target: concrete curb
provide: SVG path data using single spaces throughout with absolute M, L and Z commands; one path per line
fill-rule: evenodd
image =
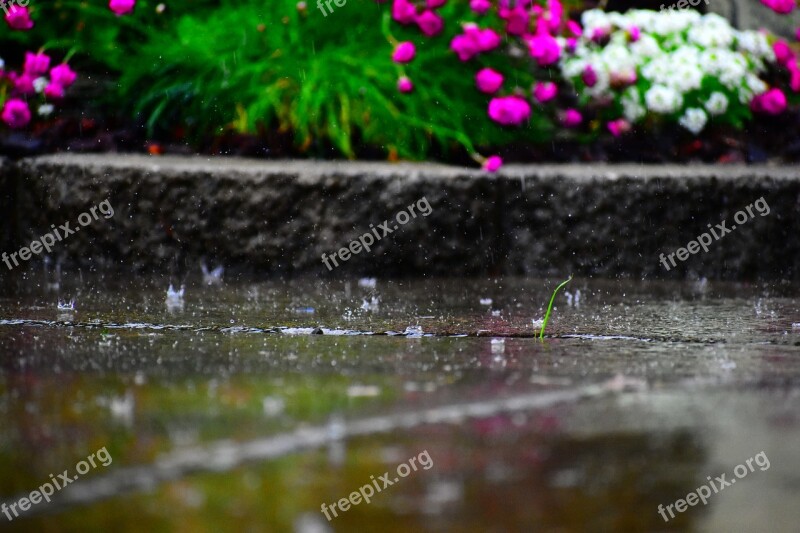
M 0 167 L 1 204 L 11 201 L 11 234 L 2 248 L 10 254 L 58 224 L 74 220 L 89 208 L 109 198 L 115 212 L 113 218 L 97 220 L 58 244 L 58 251 L 67 261 L 87 267 L 183 272 L 204 257 L 241 271 L 263 274 L 328 274 L 320 255 L 331 254 L 425 196 L 433 210 L 428 217 L 417 217 L 332 271 L 338 276 L 469 275 L 501 274 L 605 276 L 730 279 L 798 279 L 800 255 L 800 169 L 789 167 L 745 166 L 533 165 L 509 166 L 496 175 L 444 165 L 254 160 L 194 157 L 158 157 L 111 155 L 58 155 L 28 159 Z M 735 213 L 764 196 L 771 214 L 756 217 L 668 272 L 659 262 L 659 253 L 669 254 L 723 220 L 731 221 Z

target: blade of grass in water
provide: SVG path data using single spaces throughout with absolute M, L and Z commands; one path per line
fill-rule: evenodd
M 559 290 L 567 284 L 572 278 L 572 274 L 568 279 L 557 286 L 553 293 L 548 306 L 542 325 L 540 332 L 539 338 L 543 340 L 545 329 L 551 313 L 555 297 Z

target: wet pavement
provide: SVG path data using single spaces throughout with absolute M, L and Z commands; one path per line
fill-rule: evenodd
M 44 502 L 36 503 L 10 522 L 0 513 L 0 531 L 215 531 L 225 528 L 258 531 L 796 531 L 800 522 L 800 324 L 800 290 L 789 284 L 680 283 L 574 279 L 559 296 L 543 342 L 534 337 L 553 288 L 561 281 L 524 278 L 330 281 L 315 279 L 232 281 L 216 286 L 188 282 L 183 300 L 165 303 L 167 279 L 153 278 L 122 281 L 118 275 L 65 274 L 57 290 L 30 273 L 0 296 L 0 500 L 10 505 L 66 470 L 74 477 L 80 461 L 103 448 L 114 461 L 99 463 Z M 382 478 L 391 484 L 328 521 L 321 509 Z M 724 474 L 731 483 L 680 513 L 673 503 Z M 397 466 L 427 461 L 403 477 Z M 668 522 L 659 514 L 659 505 L 676 508 Z M 57 309 L 57 303 L 75 298 L 75 311 Z

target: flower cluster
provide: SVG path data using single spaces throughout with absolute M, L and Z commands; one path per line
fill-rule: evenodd
M 616 137 L 632 129 L 635 124 L 651 127 L 672 121 L 697 136 L 711 122 L 739 126 L 754 113 L 780 114 L 788 107 L 784 90 L 766 83 L 768 73 L 782 72 L 793 92 L 800 92 L 800 68 L 792 48 L 764 32 L 738 31 L 718 15 L 687 10 L 673 11 L 631 10 L 623 14 L 598 10 L 584 11 L 580 23 L 569 19 L 560 0 L 471 0 L 460 31 L 448 43 L 452 53 L 463 65 L 475 64 L 475 89 L 487 96 L 487 117 L 495 123 L 508 128 L 524 126 L 534 114 L 547 117 L 564 128 L 584 128 L 593 133 L 601 127 Z M 393 0 L 392 17 L 401 24 L 416 23 L 427 36 L 440 32 L 444 24 L 435 10 L 445 4 L 447 0 L 426 0 L 424 8 L 408 0 Z M 413 42 L 397 43 L 392 57 L 397 64 L 412 61 L 416 52 Z M 487 169 L 499 167 L 499 158 L 477 158 Z M 404 75 L 397 87 L 404 92 L 412 91 L 412 81 Z M 534 81 L 530 88 L 517 85 L 531 73 Z M 785 4 L 777 0 L 761 0 L 774 6 Z
M 54 110 L 54 105 L 64 98 L 66 89 L 75 82 L 77 75 L 65 62 L 51 67 L 51 58 L 42 51 L 26 53 L 23 68 L 18 72 L 5 72 L 5 63 L 0 58 L 0 120 L 12 129 L 22 128 L 28 125 L 32 120 L 31 104 L 36 101 L 36 113 L 42 117 L 50 115 Z M 4 20 L 11 31 L 27 31 L 32 29 L 35 23 L 31 16 L 32 11 L 28 6 L 29 1 L 6 1 Z M 120 16 L 131 13 L 136 5 L 136 0 L 109 0 L 109 8 L 115 15 Z
M 507 127 L 520 127 L 531 117 L 534 105 L 540 105 L 555 99 L 559 91 L 557 84 L 551 81 L 566 43 L 572 42 L 581 30 L 574 22 L 565 21 L 564 10 L 560 0 L 548 0 L 541 6 L 530 0 L 470 0 L 469 7 L 473 18 L 479 21 L 462 23 L 462 32 L 454 36 L 448 46 L 461 62 L 481 63 L 481 57 L 491 53 L 500 53 L 512 56 L 525 56 L 536 65 L 541 80 L 524 89 L 508 83 L 506 77 L 514 78 L 514 72 L 505 72 L 489 67 L 475 68 L 475 89 L 491 97 L 487 105 L 487 116 L 497 124 Z M 426 36 L 432 36 L 442 31 L 444 23 L 436 9 L 446 5 L 446 0 L 426 0 L 425 5 L 419 7 L 409 0 L 394 0 L 392 7 L 392 18 L 401 24 L 416 23 Z M 396 43 L 392 58 L 396 63 L 405 63 L 414 59 L 414 45 L 410 42 Z M 582 117 L 576 109 L 569 109 L 562 113 L 562 122 L 571 128 L 581 123 Z M 503 164 L 499 156 L 484 158 L 474 155 L 488 171 L 497 170 Z M 404 74 L 398 83 L 399 91 L 410 92 L 414 86 Z M 571 35 L 570 40 L 562 37 L 563 32 Z M 490 27 L 500 21 L 499 27 Z
M 32 115 L 30 107 L 31 100 L 37 99 L 39 104 L 36 110 L 37 114 L 43 117 L 51 114 L 54 109 L 54 104 L 62 100 L 65 94 L 65 90 L 75 82 L 77 75 L 65 62 L 51 67 L 51 58 L 43 52 L 26 52 L 23 67 L 20 72 L 11 71 L 7 73 L 4 69 L 4 62 L 0 59 L 0 85 L 7 86 L 0 93 L 7 95 L 7 99 L 2 103 L 0 118 L 8 127 L 15 129 L 25 127 L 31 121 Z
M 714 14 L 701 15 L 695 11 L 687 10 L 660 13 L 646 10 L 636 10 L 621 14 L 592 10 L 582 13 L 583 32 L 572 53 L 561 62 L 561 70 L 565 79 L 571 81 L 585 105 L 594 104 L 604 108 L 610 121 L 607 128 L 614 134 L 620 133 L 620 119 L 629 125 L 652 118 L 675 121 L 695 135 L 700 133 L 711 119 L 717 117 L 724 122 L 732 123 L 731 117 L 741 115 L 749 106 L 753 111 L 775 114 L 782 112 L 786 106 L 785 94 L 779 89 L 769 87 L 761 77 L 768 66 L 776 62 L 776 54 L 766 35 L 760 32 L 738 31 L 732 28 L 726 20 Z M 797 81 L 800 85 L 800 72 Z

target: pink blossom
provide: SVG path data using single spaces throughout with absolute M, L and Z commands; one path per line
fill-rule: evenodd
M 403 76 L 398 79 L 397 86 L 398 90 L 402 93 L 409 93 L 413 91 L 414 86 L 412 81 L 406 76 Z
M 548 33 L 539 33 L 535 35 L 524 37 L 528 45 L 531 57 L 535 58 L 540 66 L 547 66 L 557 62 L 561 54 L 561 50 L 556 39 Z
M 470 0 L 470 8 L 474 11 L 479 14 L 484 14 L 490 9 L 492 5 L 490 0 Z
M 577 22 L 572 20 L 568 20 L 566 24 L 568 31 L 572 33 L 575 37 L 579 37 L 582 35 L 583 31 L 581 27 Z
M 485 68 L 476 73 L 476 85 L 480 91 L 489 94 L 495 93 L 502 86 L 504 79 L 502 74 L 490 68 Z
M 416 51 L 415 47 L 413 43 L 409 41 L 405 41 L 398 44 L 393 53 L 392 58 L 393 61 L 399 63 L 407 63 L 411 61 L 415 56 Z
M 26 95 L 35 93 L 35 88 L 33 84 L 34 77 L 27 73 L 24 73 L 20 75 L 14 72 L 9 74 L 9 78 L 14 85 L 15 91 L 20 94 Z
M 641 32 L 639 28 L 636 26 L 632 26 L 628 28 L 628 30 L 629 38 L 631 42 L 635 42 L 639 40 L 641 36 Z
M 441 7 L 446 4 L 447 0 L 426 0 L 426 4 L 428 8 L 433 9 L 435 9 Z
M 24 73 L 31 75 L 33 77 L 44 74 L 48 71 L 51 61 L 50 57 L 43 53 L 36 53 L 26 52 L 23 68 Z
M 773 88 L 762 94 L 755 96 L 751 101 L 751 109 L 756 112 L 765 113 L 771 115 L 777 115 L 781 113 L 786 109 L 787 103 L 784 93 L 779 88 Z
M 489 104 L 488 113 L 489 117 L 496 122 L 503 125 L 519 125 L 530 117 L 531 112 L 531 108 L 529 104 L 525 99 L 515 96 L 506 96 L 504 97 L 497 97 L 492 99 Z
M 499 34 L 490 28 L 480 29 L 476 27 L 466 26 L 465 29 L 465 33 L 472 38 L 475 42 L 478 50 L 481 52 L 491 51 L 499 46 L 502 40 Z
M 21 128 L 27 125 L 30 121 L 31 117 L 31 113 L 27 103 L 21 99 L 13 98 L 6 101 L 0 117 L 10 128 Z
M 415 21 L 416 17 L 416 8 L 412 3 L 407 0 L 394 0 L 392 8 L 392 15 L 393 19 L 402 24 L 409 24 Z
M 534 97 L 539 103 L 544 103 L 555 98 L 558 92 L 558 88 L 556 84 L 548 81 L 549 82 L 536 82 L 533 92 Z
M 50 77 L 52 82 L 60 85 L 65 88 L 71 86 L 77 78 L 77 74 L 65 63 L 63 63 L 50 70 Z
M 109 6 L 110 10 L 118 16 L 124 15 L 132 12 L 135 6 L 135 0 L 109 0 Z
M 429 37 L 437 34 L 443 29 L 443 18 L 431 10 L 426 10 L 416 18 L 416 23 L 424 34 Z
M 789 71 L 791 76 L 790 83 L 790 88 L 795 92 L 800 92 L 800 69 L 796 61 L 791 61 L 786 64 L 786 66 Z
M 773 50 L 775 54 L 777 62 L 780 64 L 785 64 L 794 58 L 795 54 L 786 42 L 782 40 L 777 40 L 773 45 Z
M 549 30 L 553 33 L 557 33 L 561 25 L 561 21 L 563 14 L 563 8 L 560 0 L 549 0 L 548 16 L 546 17 Z
M 520 5 L 518 5 L 512 9 L 501 8 L 499 13 L 500 17 L 506 21 L 506 32 L 513 35 L 523 35 L 528 29 L 530 17 L 526 8 Z
M 581 124 L 583 120 L 583 118 L 581 114 L 578 110 L 570 108 L 570 109 L 565 110 L 562 116 L 561 122 L 564 127 L 571 128 L 575 127 Z
M 23 7 L 12 4 L 11 3 L 5 16 L 5 20 L 9 27 L 15 30 L 28 30 L 32 28 L 34 24 L 30 17 L 29 9 L 27 7 Z
M 482 166 L 483 170 L 493 173 L 499 170 L 503 166 L 503 161 L 501 157 L 497 155 L 492 155 L 484 161 Z
M 587 65 L 584 69 L 582 75 L 582 79 L 585 84 L 589 87 L 593 87 L 597 83 L 598 79 L 597 73 L 591 65 Z
M 618 137 L 624 133 L 628 132 L 631 128 L 630 123 L 624 119 L 616 119 L 618 120 L 611 121 L 606 124 L 608 129 L 614 137 Z
M 795 0 L 761 0 L 761 3 L 765 5 L 777 13 L 782 14 L 788 14 L 794 9 L 795 5 Z
M 455 36 L 451 42 L 450 47 L 459 57 L 460 61 L 467 61 L 477 54 L 481 52 L 489 51 L 499 46 L 501 42 L 501 38 L 497 33 L 490 29 L 480 29 L 476 24 L 465 24 L 464 29 L 464 34 Z
M 470 37 L 464 34 L 455 36 L 451 42 L 450 47 L 458 56 L 461 61 L 467 61 L 479 52 L 476 42 Z
M 44 89 L 44 94 L 46 98 L 56 100 L 61 100 L 64 96 L 64 88 L 60 85 L 51 81 Z

